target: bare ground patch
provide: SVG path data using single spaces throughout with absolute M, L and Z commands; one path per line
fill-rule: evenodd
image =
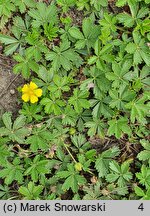
M 11 59 L 0 54 L 0 116 L 6 111 L 10 111 L 16 114 L 19 108 L 18 96 L 18 92 L 17 90 L 18 86 L 22 85 L 24 81 L 23 82 L 23 78 L 20 75 L 16 74 L 18 75 L 13 74 L 12 69 L 14 63 L 13 63 L 12 59 Z

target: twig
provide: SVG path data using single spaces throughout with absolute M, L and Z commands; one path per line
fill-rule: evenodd
M 0 62 L 0 65 L 4 66 L 8 68 L 12 69 L 12 66 L 10 66 L 4 63 Z
M 0 98 L 3 97 L 3 96 L 7 91 L 12 84 L 18 77 L 20 74 L 17 74 L 13 79 L 8 85 L 6 89 L 3 89 L 3 90 L 0 95 Z

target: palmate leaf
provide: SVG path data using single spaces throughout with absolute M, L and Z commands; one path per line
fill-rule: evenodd
M 25 12 L 27 8 L 31 8 L 36 6 L 36 2 L 33 0 L 20 0 L 22 1 L 18 0 L 12 0 L 13 4 L 18 7 L 21 13 L 24 13 Z
M 64 191 L 69 190 L 70 187 L 74 193 L 78 192 L 78 190 L 80 185 L 84 185 L 86 183 L 86 179 L 83 176 L 79 175 L 77 171 L 75 171 L 73 164 L 70 164 L 67 166 L 68 170 L 69 171 L 61 171 L 57 172 L 57 176 L 60 178 L 64 178 L 66 179 L 63 185 L 62 184 L 62 188 Z
M 127 185 L 125 184 L 130 181 L 132 178 L 132 174 L 133 173 L 129 172 L 129 166 L 131 161 L 125 161 L 125 162 L 121 164 L 121 166 L 115 161 L 111 161 L 109 164 L 110 170 L 111 168 L 111 173 L 106 176 L 106 180 L 111 183 L 117 181 L 117 183 L 119 187 L 123 187 Z
M 35 200 L 39 199 L 39 196 L 43 189 L 43 186 L 41 185 L 35 186 L 33 182 L 29 182 L 27 187 L 22 186 L 18 188 L 20 189 L 18 190 L 20 194 L 21 193 L 23 195 L 25 200 Z
M 75 48 L 80 49 L 84 48 L 86 45 L 88 49 L 94 46 L 95 41 L 98 36 L 100 33 L 100 27 L 93 24 L 93 20 L 90 18 L 85 18 L 83 21 L 82 25 L 82 29 L 83 33 L 81 32 L 80 31 L 77 27 L 71 27 L 69 30 L 69 34 L 74 38 L 77 40 L 78 40 L 75 45 Z
M 58 34 L 57 33 L 59 29 L 58 27 L 54 26 L 50 23 L 51 24 L 45 24 L 44 27 L 44 33 L 47 38 L 51 41 L 55 38 L 56 38 Z
M 36 9 L 30 9 L 28 13 L 34 20 L 32 22 L 32 26 L 35 28 L 39 28 L 40 26 L 44 26 L 45 24 L 50 23 L 54 24 L 57 23 L 57 11 L 56 6 L 51 4 L 52 5 L 47 6 L 46 4 L 42 2 L 38 2 L 37 4 L 36 2 Z
M 33 29 L 31 33 L 30 31 L 27 36 L 25 38 L 26 42 L 31 46 L 25 50 L 27 51 L 28 55 L 30 58 L 34 58 L 36 62 L 40 61 L 42 57 L 42 54 L 47 52 L 48 50 L 48 49 L 45 45 L 44 41 L 40 38 L 40 33 L 35 29 Z
M 128 81 L 126 80 L 124 76 L 128 73 L 132 65 L 132 61 L 133 60 L 129 59 L 123 62 L 118 63 L 115 61 L 112 62 L 112 72 L 108 72 L 106 73 L 106 77 L 107 79 L 112 81 L 112 87 L 116 88 L 118 87 L 119 89 L 120 85 L 128 85 Z
M 31 56 L 29 57 L 35 59 L 36 62 L 40 61 L 42 57 L 42 54 L 47 52 L 47 48 L 43 43 L 43 41 L 40 41 L 40 40 L 28 48 L 26 49 L 28 53 L 28 56 Z
M 106 7 L 108 4 L 108 0 L 90 0 L 91 5 L 95 5 L 93 6 L 97 9 L 95 10 L 99 10 L 101 6 Z
M 26 143 L 29 144 L 30 144 L 30 149 L 34 152 L 38 151 L 38 149 L 47 150 L 48 150 L 50 146 L 50 142 L 52 138 L 53 140 L 53 134 L 49 133 L 51 132 L 47 130 L 43 130 L 43 128 L 39 128 L 41 129 L 35 129 L 32 131 L 32 135 L 31 135 L 26 139 Z
M 31 175 L 31 177 L 32 181 L 37 182 L 39 178 L 39 175 L 42 174 L 48 174 L 50 172 L 47 166 L 49 161 L 47 160 L 42 159 L 40 155 L 36 155 L 30 165 L 26 170 L 24 174 L 24 175 L 28 176 Z
M 138 178 L 140 184 L 141 184 L 147 188 L 148 190 L 150 187 L 150 168 L 145 166 L 146 165 L 142 165 L 141 170 L 141 172 L 136 173 L 136 177 Z
M 36 104 L 29 105 L 31 104 L 24 103 L 21 110 L 18 112 L 21 114 L 25 116 L 26 116 L 27 120 L 27 123 L 31 122 L 33 119 L 36 119 L 37 121 L 42 120 L 43 117 L 40 115 L 41 109 L 42 111 L 42 105 L 41 107 L 38 103 L 38 107 Z
M 89 128 L 88 133 L 89 136 L 91 137 L 95 135 L 98 135 L 100 137 L 104 137 L 104 133 L 105 123 L 100 119 L 94 117 L 92 121 L 88 121 L 85 123 L 85 127 Z
M 21 44 L 20 43 L 19 39 L 9 36 L 1 34 L 0 35 L 0 41 L 6 45 L 5 49 L 4 50 L 4 51 L 7 56 L 13 54 Z
M 71 7 L 75 5 L 76 1 L 77 0 L 57 0 L 57 4 L 61 6 L 64 13 L 66 13 L 69 9 Z
M 74 107 L 72 107 L 69 105 L 67 105 L 64 109 L 62 119 L 62 124 L 64 125 L 68 125 L 75 126 L 77 119 L 77 114 L 73 108 Z
M 40 66 L 38 71 L 36 72 L 38 76 L 38 78 L 33 78 L 33 83 L 34 81 L 37 85 L 38 86 L 42 88 L 43 94 L 44 95 L 46 95 L 47 91 L 48 93 L 48 88 L 50 85 L 50 84 L 52 81 L 54 73 L 52 70 L 45 68 L 47 67 L 41 66 Z
M 89 147 L 90 145 L 87 141 L 84 135 L 80 134 L 77 136 L 75 135 L 71 137 L 71 140 L 74 145 L 79 149 L 83 149 L 82 148 L 84 149 L 84 147 Z
M 53 51 L 48 52 L 46 55 L 46 60 L 50 60 L 52 62 L 52 66 L 54 71 L 57 71 L 62 67 L 67 71 L 71 69 L 73 66 L 74 64 L 77 68 L 78 67 L 82 64 L 82 60 L 80 56 L 74 50 L 70 48 L 70 42 L 66 40 L 67 41 L 62 41 L 62 42 L 59 47 L 54 47 Z
M 107 71 L 105 62 L 109 62 L 109 63 L 114 61 L 114 56 L 112 54 L 112 49 L 113 47 L 111 43 L 109 43 L 102 47 L 100 40 L 96 40 L 95 44 L 94 45 L 95 56 L 94 54 L 93 56 L 89 58 L 88 63 L 90 65 L 92 65 L 96 63 L 97 68 L 103 71 Z
M 14 74 L 15 73 L 22 73 L 23 77 L 27 79 L 28 77 L 29 79 L 30 73 L 31 70 L 35 72 L 37 72 L 39 68 L 38 64 L 32 59 L 28 53 L 28 49 L 27 51 L 26 49 L 25 54 L 26 55 L 22 56 L 19 54 L 14 55 L 13 58 L 19 63 L 17 64 L 13 67 Z
M 25 116 L 21 115 L 15 119 L 14 124 L 12 124 L 11 116 L 13 116 L 11 115 L 13 114 L 5 112 L 7 113 L 4 113 L 2 117 L 4 125 L 5 125 L 5 127 L 1 127 L 0 130 L 0 136 L 4 137 L 6 136 L 10 137 L 8 138 L 14 142 L 15 141 L 17 141 L 19 143 L 24 143 L 24 138 L 29 134 L 29 130 L 25 127 L 25 120 L 26 120 Z
M 75 110 L 77 113 L 81 113 L 83 111 L 83 107 L 84 108 L 88 109 L 90 106 L 90 104 L 88 100 L 87 99 L 88 95 L 89 97 L 89 92 L 87 91 L 82 91 L 77 88 L 75 90 L 74 88 L 73 96 L 69 98 L 69 101 L 68 101 L 70 105 L 73 105 Z
M 55 94 L 55 97 L 60 98 L 62 94 L 62 92 L 68 92 L 70 89 L 69 84 L 69 80 L 67 76 L 63 76 L 63 77 L 56 75 L 54 75 L 53 80 L 53 84 L 52 84 L 48 87 L 49 91 L 53 94 Z
M 0 0 L 0 16 L 1 18 L 4 14 L 6 17 L 10 17 L 13 11 L 14 12 L 15 11 L 15 7 L 13 3 L 12 4 L 11 0 Z
M 117 0 L 116 5 L 117 7 L 121 7 L 125 5 L 126 4 L 132 0 Z M 137 1 L 139 0 L 135 0 L 135 2 Z
M 120 154 L 120 151 L 118 147 L 115 147 L 111 148 L 105 151 L 100 154 L 99 155 L 96 160 L 95 167 L 99 174 L 99 177 L 103 177 L 107 175 L 109 171 L 109 164 L 112 160 L 114 158 Z
M 24 42 L 23 43 L 25 42 L 24 37 L 26 37 L 27 36 L 29 32 L 29 28 L 31 27 L 31 22 L 30 17 L 26 14 L 24 18 L 23 19 L 19 16 L 15 16 L 13 19 L 13 21 L 12 32 L 17 39 L 21 38 L 20 39 L 20 41 Z M 19 37 L 22 36 L 22 38 Z
M 92 86 L 94 94 L 95 94 L 95 97 L 100 99 L 101 101 L 102 99 L 102 98 L 105 92 L 107 92 L 110 88 L 111 82 L 106 78 L 105 73 L 106 72 L 102 71 L 99 69 L 94 65 L 95 66 L 90 67 L 90 69 L 86 71 L 86 73 L 87 79 L 83 81 L 81 85 L 80 84 L 80 89 L 83 90 L 90 88 L 90 84 Z
M 137 186 L 134 188 L 136 195 L 137 193 L 137 196 L 141 197 L 142 200 L 150 200 L 150 187 L 145 193 L 144 190 Z
M 0 164 L 1 166 L 7 163 L 7 159 L 11 154 L 11 153 L 7 145 L 5 144 L 8 143 L 10 141 L 8 137 L 2 138 L 4 137 L 0 137 Z
M 131 122 L 133 123 L 137 120 L 144 125 L 147 123 L 146 118 L 147 114 L 148 115 L 149 110 L 149 106 L 148 102 L 146 105 L 145 102 L 146 101 L 148 100 L 143 96 L 142 98 L 134 100 L 126 104 L 125 107 L 130 110 L 131 110 L 130 115 Z
M 130 8 L 131 14 L 131 15 L 125 12 L 123 13 L 118 14 L 117 17 L 119 21 L 119 22 L 124 24 L 124 26 L 129 27 L 135 26 L 134 25 L 135 23 L 139 24 L 141 21 L 140 19 L 145 17 L 145 16 L 150 13 L 149 12 L 148 8 L 143 6 L 140 10 L 139 8 L 139 4 L 137 3 L 141 0 L 131 0 L 123 1 L 125 0 L 122 0 L 118 1 L 116 5 L 120 7 L 120 6 L 125 4 L 127 2 Z
M 116 32 L 116 25 L 115 25 L 117 21 L 116 16 L 115 16 L 111 14 L 109 14 L 105 12 L 104 14 L 104 18 L 99 21 L 99 22 L 102 27 L 102 31 L 103 31 L 109 32 L 110 35 L 110 31 L 111 32 Z
M 15 4 L 12 4 L 11 0 L 0 0 L 0 29 L 3 29 L 4 28 L 6 23 L 7 23 L 9 19 L 12 15 L 12 14 L 16 9 L 14 5 Z
M 148 161 L 150 165 L 150 144 L 148 140 L 144 140 L 144 139 L 140 141 L 141 144 L 144 148 L 144 150 L 139 153 L 137 157 L 138 157 L 139 160 L 144 161 Z
M 12 164 L 8 162 L 2 166 L 5 167 L 1 170 L 0 174 L 0 178 L 6 179 L 5 180 L 5 184 L 10 185 L 15 179 L 20 185 L 23 181 L 23 173 L 24 169 L 20 163 L 20 159 L 18 158 L 16 158 L 14 159 Z
M 141 38 L 141 35 L 137 32 L 133 32 L 133 36 L 134 42 L 131 42 L 127 44 L 126 49 L 126 50 L 128 53 L 133 55 L 133 61 L 136 65 L 142 63 L 144 61 L 149 67 L 150 65 L 150 60 L 149 62 L 150 56 L 149 49 L 145 42 L 145 39 Z
M 121 13 L 123 14 L 119 14 L 117 17 L 120 23 L 125 23 L 123 24 L 127 27 L 132 27 L 134 25 L 135 21 L 134 17 L 133 17 L 127 13 Z
M 129 125 L 128 124 L 128 119 L 125 117 L 120 117 L 122 118 L 117 119 L 119 120 L 115 119 L 108 121 L 109 126 L 108 131 L 109 132 L 107 132 L 109 136 L 113 135 L 113 133 L 116 137 L 117 138 L 119 139 L 124 133 L 128 134 L 129 136 L 133 133 L 132 132 Z
M 17 51 L 18 52 L 22 54 L 25 48 L 25 36 L 27 35 L 29 28 L 30 25 L 29 18 L 28 16 L 25 16 L 24 21 L 21 17 L 17 16 L 15 18 L 14 16 L 13 23 L 14 24 L 11 29 L 13 36 L 6 35 L 2 34 L 0 34 L 0 40 L 4 45 L 5 43 L 5 47 L 4 51 L 5 55 L 10 55 Z
M 125 104 L 128 104 L 126 103 L 134 99 L 136 95 L 135 91 L 131 90 L 129 90 L 129 86 L 123 85 L 118 89 L 113 89 L 109 91 L 109 93 L 112 99 L 110 102 L 110 107 L 112 108 L 116 107 L 119 110 L 125 110 Z
M 49 113 L 47 114 L 54 113 L 56 115 L 58 115 L 62 113 L 62 109 L 61 108 L 65 106 L 65 102 L 64 101 L 57 98 L 55 98 L 55 96 L 51 94 L 50 93 L 50 98 L 43 98 L 40 103 L 40 104 L 45 106 L 44 111 L 45 109 L 45 113 Z
M 108 104 L 108 99 L 106 98 L 102 100 L 101 98 L 95 98 L 97 99 L 90 100 L 91 104 L 91 108 L 92 106 L 93 108 L 92 114 L 94 118 L 98 118 L 102 116 L 106 117 L 107 118 L 112 117 L 113 113 L 113 111 L 109 105 Z

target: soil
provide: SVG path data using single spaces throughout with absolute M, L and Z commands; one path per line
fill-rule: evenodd
M 19 107 L 18 93 L 17 88 L 24 83 L 24 82 L 23 78 L 20 75 L 16 74 L 18 75 L 13 74 L 12 70 L 14 63 L 9 57 L 6 57 L 1 54 L 0 55 L 0 117 L 4 112 L 9 111 L 13 113 L 14 115 L 17 113 L 20 106 Z

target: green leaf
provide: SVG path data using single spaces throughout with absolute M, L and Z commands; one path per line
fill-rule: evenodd
M 121 13 L 123 14 L 119 14 L 117 17 L 119 21 L 119 22 L 124 24 L 124 26 L 129 27 L 129 28 L 133 26 L 135 22 L 135 19 L 133 17 L 126 13 Z
M 36 129 L 32 131 L 33 135 L 31 135 L 27 138 L 26 143 L 31 145 L 30 146 L 30 147 L 33 152 L 35 152 L 39 150 L 37 149 L 48 150 L 49 148 L 49 144 L 48 144 L 53 137 L 53 136 L 49 131 L 45 130 L 43 130 L 43 128 L 41 129 Z
M 147 159 L 150 165 L 150 144 L 148 140 L 144 140 L 144 139 L 140 141 L 141 145 L 143 146 L 145 150 L 144 150 L 137 154 L 139 155 L 137 156 L 139 160 L 143 161 L 147 161 Z
M 75 171 L 73 164 L 69 164 L 68 167 L 68 171 L 59 171 L 57 174 L 58 177 L 61 178 L 66 178 L 66 179 L 63 184 L 62 187 L 62 188 L 64 191 L 69 190 L 70 187 L 74 193 L 78 192 L 79 187 L 80 185 L 84 185 L 86 183 L 86 179 L 83 176 L 79 175 L 77 171 Z
M 12 0 L 12 2 L 13 2 L 15 6 L 19 7 L 20 12 L 23 13 L 25 12 L 27 8 L 31 8 L 36 6 L 36 2 L 35 4 L 34 0 L 21 0 L 23 1 L 17 0 Z
M 130 137 L 131 133 L 131 130 L 129 126 L 128 125 L 128 119 L 126 117 L 122 117 L 118 120 L 116 120 L 116 119 L 108 121 L 109 126 L 108 131 L 109 132 L 107 132 L 109 136 L 113 135 L 113 134 L 119 139 L 122 135 L 123 137 L 123 133 L 125 133 L 129 135 Z
M 133 54 L 133 60 L 136 65 L 140 63 L 142 63 L 143 60 L 148 66 L 150 66 L 149 57 L 150 59 L 149 49 L 147 45 L 146 47 L 145 40 L 146 39 L 141 38 L 141 34 L 140 36 L 139 32 L 133 32 L 133 35 L 134 43 L 132 42 L 128 43 L 128 45 L 126 47 L 126 51 L 131 54 Z
M 90 18 L 84 18 L 83 22 L 82 23 L 82 27 L 83 35 L 78 28 L 74 27 L 70 28 L 69 32 L 71 36 L 78 40 L 75 45 L 75 46 L 77 49 L 81 49 L 85 47 L 86 45 L 88 50 L 90 50 L 88 49 L 94 46 L 94 43 L 96 39 L 100 33 L 100 27 L 95 25 L 94 24 L 92 19 Z
M 77 114 L 74 109 L 71 109 L 73 108 L 69 105 L 67 105 L 64 109 L 62 119 L 62 123 L 65 125 L 69 125 L 74 126 L 76 124 L 77 118 Z
M 85 148 L 84 147 L 89 145 L 89 144 L 86 139 L 84 135 L 83 134 L 79 134 L 78 136 L 75 135 L 71 137 L 71 140 L 74 145 L 79 149 Z
M 88 109 L 90 106 L 90 104 L 88 100 L 87 99 L 87 98 L 89 94 L 89 92 L 87 91 L 82 91 L 77 88 L 75 90 L 74 88 L 73 96 L 69 98 L 69 104 L 73 105 L 75 109 L 76 112 L 79 113 L 83 111 L 83 108 Z
M 11 156 L 11 153 L 7 145 L 5 145 L 9 142 L 9 138 L 4 138 L 0 137 L 0 165 L 2 166 L 7 163 L 7 158 Z M 1 127 L 0 129 L 1 131 Z
M 19 187 L 19 193 L 23 195 L 25 200 L 39 200 L 39 196 L 43 190 L 43 186 L 41 185 L 35 186 L 33 182 L 29 182 L 27 187 L 23 186 Z
M 7 17 L 11 17 L 12 12 L 16 11 L 15 10 L 15 7 L 13 3 L 9 0 L 1 0 L 0 3 L 0 17 L 2 18 L 3 15 Z
M 93 118 L 93 121 L 88 121 L 85 123 L 85 127 L 88 127 L 89 128 L 88 133 L 89 136 L 91 137 L 95 135 L 99 135 L 98 136 L 103 138 L 104 136 L 104 132 L 105 124 L 102 120 L 95 118 Z
M 48 160 L 46 160 L 42 159 L 40 155 L 36 155 L 33 160 L 33 161 L 30 165 L 26 170 L 24 174 L 25 175 L 27 175 L 25 176 L 31 175 L 31 177 L 32 181 L 37 182 L 39 178 L 39 175 L 44 174 L 48 174 L 50 172 L 47 167 L 48 165 Z
M 58 31 L 59 30 L 58 27 L 52 25 L 54 24 L 50 23 L 49 25 L 47 24 L 44 25 L 44 33 L 49 40 L 51 41 L 59 35 L 57 33 Z
M 142 98 L 132 101 L 126 104 L 125 107 L 130 110 L 131 110 L 130 118 L 132 123 L 134 123 L 136 119 L 141 123 L 144 125 L 146 123 L 146 119 L 145 118 L 148 114 L 149 109 L 149 105 L 147 104 L 145 104 L 145 100 L 146 100 L 143 96 Z
M 69 31 L 70 35 L 76 39 L 80 39 L 80 40 L 84 39 L 84 36 L 83 35 L 78 28 L 74 27 L 70 28 Z
M 117 183 L 119 187 L 123 187 L 127 185 L 125 184 L 130 181 L 132 178 L 132 173 L 127 170 L 129 170 L 129 166 L 131 161 L 125 161 L 121 166 L 121 168 L 118 163 L 119 162 L 113 161 L 109 163 L 110 169 L 111 169 L 111 173 L 106 176 L 106 180 L 111 183 L 117 181 Z
M 150 168 L 149 168 L 144 165 L 142 165 L 141 170 L 141 172 L 137 173 L 136 172 L 136 177 L 137 177 L 140 183 L 141 184 L 147 188 L 148 190 L 150 186 Z
M 125 5 L 127 1 L 128 0 L 117 0 L 116 5 L 117 7 L 121 7 Z
M 99 174 L 99 177 L 103 177 L 107 175 L 109 171 L 109 164 L 113 158 L 114 158 L 120 154 L 120 151 L 118 147 L 112 147 L 114 148 L 110 148 L 110 149 L 103 152 L 104 153 L 99 154 L 98 158 L 96 160 L 95 167 Z
M 39 68 L 38 64 L 29 56 L 31 55 L 28 55 L 28 51 L 26 50 L 25 52 L 25 56 L 21 56 L 20 54 L 17 54 L 13 56 L 14 59 L 19 62 L 19 63 L 14 66 L 13 69 L 14 73 L 22 73 L 23 77 L 27 79 L 28 78 L 29 78 L 31 70 L 35 72 L 37 72 Z
M 7 129 L 11 130 L 12 128 L 12 122 L 11 118 L 12 114 L 9 112 L 7 112 L 3 114 L 2 119 L 4 124 Z
M 77 65 L 75 66 L 78 67 L 82 64 L 82 60 L 80 56 L 72 49 L 70 47 L 70 42 L 66 41 L 62 41 L 62 42 L 58 48 L 58 46 L 54 47 L 53 51 L 48 52 L 46 55 L 46 60 L 48 60 L 52 61 L 52 66 L 54 71 L 58 71 L 62 66 L 65 70 L 69 71 L 73 66 L 73 65 Z
M 10 36 L 5 35 L 1 34 L 0 35 L 0 41 L 6 45 L 17 43 L 18 43 L 18 40 Z
M 10 185 L 15 179 L 20 185 L 23 181 L 23 173 L 24 169 L 23 169 L 22 165 L 18 164 L 19 165 L 8 163 L 8 162 L 4 165 L 2 165 L 6 167 L 2 169 L 0 173 L 0 177 L 4 179 L 5 179 L 5 184 Z
M 145 195 L 144 191 L 139 187 L 137 185 L 134 189 L 136 194 L 141 197 L 145 196 Z
M 22 115 L 20 115 L 14 122 L 13 126 L 13 130 L 18 130 L 18 129 L 23 127 L 25 124 L 26 117 Z
M 131 54 L 133 54 L 135 51 L 137 47 L 136 48 L 136 43 L 135 45 L 132 41 L 131 43 L 128 43 L 126 47 L 126 51 Z
M 62 109 L 60 108 L 65 106 L 65 102 L 62 100 L 55 98 L 55 96 L 51 94 L 50 97 L 51 98 L 43 98 L 40 102 L 40 104 L 45 106 L 44 111 L 45 109 L 45 113 L 49 113 L 47 114 L 54 113 L 56 115 L 58 115 L 62 113 Z
M 51 5 L 47 6 L 46 4 L 42 2 L 38 2 L 37 4 L 36 2 L 36 9 L 30 9 L 28 13 L 34 20 L 32 21 L 32 25 L 34 28 L 38 28 L 42 25 L 43 26 L 48 23 L 51 22 L 53 24 L 57 23 L 57 12 L 56 7 L 55 5 Z
M 25 125 L 25 120 L 26 118 L 22 115 L 17 117 L 17 118 L 14 122 L 13 126 L 12 127 L 11 113 L 7 113 L 7 112 L 3 114 L 2 118 L 5 125 L 5 127 L 0 128 L 1 137 L 2 136 L 8 136 L 13 142 L 16 141 L 19 143 L 24 143 L 24 138 L 28 135 L 29 131 L 28 129 L 24 127 Z
M 52 85 L 48 87 L 49 91 L 54 94 L 56 95 L 54 96 L 60 98 L 62 94 L 62 92 L 68 92 L 70 90 L 68 77 L 67 76 L 61 77 L 57 75 L 54 75 L 53 80 L 53 84 L 50 84 Z

